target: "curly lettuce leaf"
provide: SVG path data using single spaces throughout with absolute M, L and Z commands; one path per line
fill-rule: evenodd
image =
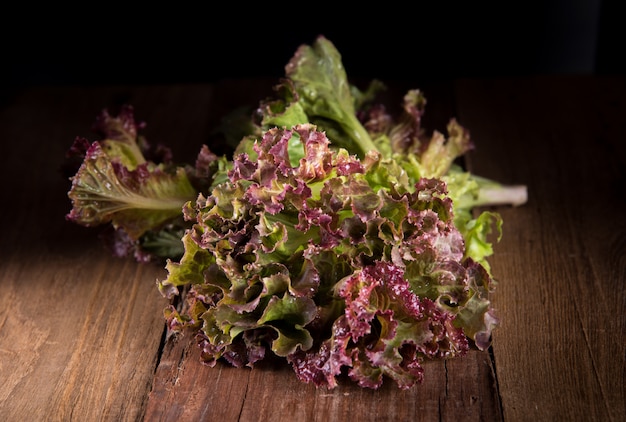
M 194 328 L 200 331 L 204 362 L 213 364 L 222 357 L 237 366 L 252 365 L 268 353 L 288 358 L 301 380 L 334 387 L 336 376 L 347 366 L 350 376 L 362 386 L 377 389 L 385 376 L 393 379 L 404 389 L 420 381 L 422 359 L 462 355 L 470 341 L 484 348 L 493 327 L 489 318 L 491 278 L 478 262 L 466 258 L 464 238 L 454 225 L 452 203 L 443 180 L 423 178 L 413 186 L 396 162 L 371 151 L 363 160 L 342 149 L 331 149 L 329 138 L 310 123 L 287 129 L 269 129 L 254 146 L 256 160 L 243 153 L 234 158 L 227 180 L 213 187 L 209 196 L 202 195 L 185 206 L 185 217 L 194 223 L 185 236 L 185 254 L 179 263 L 168 262 L 168 277 L 158 285 L 163 294 L 172 297 L 181 288 L 189 288 L 186 310 L 180 312 L 168 307 L 166 316 L 172 329 Z
M 338 295 L 345 300 L 345 312 L 333 324 L 332 336 L 313 351 L 300 351 L 289 356 L 289 360 L 300 380 L 334 388 L 344 366 L 349 368 L 348 375 L 362 387 L 377 389 L 382 385 L 385 376 L 395 381 L 400 388 L 407 389 L 423 380 L 422 362 L 429 359 L 446 358 L 465 355 L 470 348 L 463 330 L 454 325 L 454 315 L 438 307 L 429 298 L 420 298 L 412 291 L 401 267 L 387 262 L 377 262 L 338 282 L 335 287 Z

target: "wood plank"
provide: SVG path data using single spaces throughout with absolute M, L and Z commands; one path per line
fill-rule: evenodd
M 363 390 L 344 379 L 337 389 L 330 391 L 302 384 L 284 362 L 265 362 L 252 369 L 235 369 L 223 363 L 212 369 L 202 366 L 192 338 L 169 337 L 160 356 L 164 301 L 155 289 L 154 280 L 164 273 L 159 264 L 145 266 L 105 256 L 91 231 L 67 224 L 66 181 L 55 177 L 64 152 L 75 135 L 87 135 L 94 117 L 103 106 L 132 102 L 139 117 L 147 122 L 147 139 L 174 146 L 175 157 L 192 158 L 225 111 L 269 92 L 268 81 L 222 81 L 216 85 L 40 88 L 16 93 L 0 110 L 0 139 L 4 140 L 0 180 L 10 180 L 3 195 L 24 206 L 0 207 L 1 253 L 5 258 L 0 265 L 0 377 L 0 416 L 8 420 L 28 418 L 130 420 L 319 420 L 404 420 L 458 419 L 460 412 L 470 420 L 555 420 L 620 420 L 624 418 L 625 325 L 624 193 L 624 79 L 590 79 L 573 77 L 459 82 L 456 93 L 427 86 L 428 115 L 438 129 L 456 110 L 461 123 L 470 129 L 478 149 L 470 157 L 473 172 L 510 183 L 528 183 L 530 203 L 517 209 L 499 209 L 505 220 L 505 233 L 491 264 L 500 284 L 493 299 L 503 323 L 494 333 L 495 369 L 490 354 L 474 351 L 466 358 L 427 365 L 424 384 L 403 392 L 388 382 L 378 391 Z
M 626 150 L 623 142 L 626 86 L 623 79 L 572 77 L 488 81 L 462 80 L 457 86 L 460 120 L 470 129 L 477 148 L 471 155 L 472 168 L 476 173 L 510 184 L 528 184 L 529 202 L 521 208 L 500 210 L 505 222 L 502 242 L 497 245 L 492 267 L 499 284 L 494 303 L 501 317 L 501 326 L 494 334 L 494 351 L 504 418 L 508 420 L 622 420 L 626 417 L 626 394 L 624 384 L 626 345 L 626 286 L 626 224 L 624 218 Z
M 163 332 L 161 298 L 154 294 L 154 268 L 112 259 L 100 259 L 93 251 L 85 253 L 39 256 L 37 261 L 46 267 L 33 266 L 31 254 L 18 253 L 7 262 L 0 280 L 3 287 L 0 340 L 2 360 L 0 371 L 3 381 L 0 391 L 0 414 L 3 420 L 22 420 L 27 416 L 35 420 L 68 420 L 74 417 L 95 420 L 137 420 L 143 412 L 144 398 L 151 381 L 158 354 L 159 343 Z
M 70 209 L 66 194 L 68 185 L 59 172 L 65 151 L 77 135 L 88 131 L 98 110 L 110 100 L 111 92 L 56 88 L 20 92 L 0 113 L 0 136 L 5 154 L 0 170 L 0 176 L 6 188 L 0 220 L 3 235 L 0 280 L 3 293 L 0 297 L 0 393 L 0 420 L 138 420 L 144 412 L 144 397 L 150 386 L 163 331 L 162 314 L 163 298 L 154 292 L 156 276 L 164 269 L 150 265 L 138 266 L 133 262 L 113 259 L 102 251 L 94 234 L 65 222 L 64 215 Z
M 344 421 L 353 418 L 360 421 L 397 420 L 429 421 L 435 419 L 454 422 L 462 412 L 464 420 L 501 420 L 495 386 L 495 375 L 492 371 L 491 360 L 487 352 L 471 351 L 468 356 L 444 362 L 429 362 L 425 364 L 424 383 L 409 390 L 400 390 L 388 380 L 379 390 L 362 389 L 347 378 L 340 378 L 340 385 L 334 389 L 319 388 L 300 382 L 293 371 L 284 361 L 272 360 L 258 364 L 253 368 L 235 368 L 221 361 L 213 368 L 200 364 L 200 352 L 191 336 L 172 335 L 167 342 L 158 368 L 148 404 L 145 420 L 156 421 L 259 421 Z
M 155 264 L 138 265 L 135 261 L 112 259 L 99 243 L 96 232 L 66 222 L 64 216 L 71 208 L 66 194 L 70 184 L 59 173 L 65 152 L 77 135 L 94 138 L 90 128 L 101 109 L 128 101 L 137 103 L 139 117 L 152 118 L 151 135 L 182 141 L 192 140 L 198 145 L 207 134 L 205 109 L 213 91 L 209 86 L 200 91 L 194 87 L 34 87 L 3 98 L 0 114 L 0 134 L 3 150 L 0 177 L 3 182 L 3 205 L 0 209 L 0 231 L 3 235 L 0 251 L 3 257 L 0 267 L 0 379 L 0 420 L 140 420 L 143 416 L 165 326 L 162 311 L 167 302 L 157 291 L 155 281 L 164 274 L 164 266 Z

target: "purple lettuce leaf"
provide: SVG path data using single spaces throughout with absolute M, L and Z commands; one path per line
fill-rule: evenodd
M 381 386 L 385 376 L 393 380 L 404 390 L 423 380 L 423 361 L 430 359 L 448 358 L 465 355 L 469 347 L 463 330 L 454 326 L 454 315 L 438 307 L 429 299 L 419 297 L 412 292 L 408 281 L 404 278 L 402 269 L 390 263 L 378 262 L 346 278 L 336 285 L 337 294 L 345 300 L 345 313 L 334 322 L 331 339 L 326 340 L 317 351 L 299 351 L 288 358 L 300 380 L 334 388 L 343 368 L 349 368 L 348 376 L 361 386 L 375 389 Z

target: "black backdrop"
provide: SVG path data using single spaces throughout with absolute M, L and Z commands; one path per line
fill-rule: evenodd
M 183 83 L 210 82 L 224 78 L 255 77 L 281 77 L 284 73 L 284 66 L 300 44 L 313 42 L 317 35 L 325 35 L 338 47 L 349 77 L 394 79 L 477 77 L 492 77 L 549 73 L 624 73 L 621 57 L 625 31 L 620 25 L 617 0 L 548 0 L 537 2 L 464 2 L 454 3 L 386 2 L 352 6 L 338 2 L 325 4 L 319 2 L 286 6 L 273 3 L 216 3 L 152 4 L 139 8 L 120 3 L 95 3 L 88 6 L 26 6 L 24 10 L 4 13 L 5 24 L 2 30 L 4 84 L 22 84 Z

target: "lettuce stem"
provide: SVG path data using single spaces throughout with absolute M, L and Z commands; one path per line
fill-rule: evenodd
M 348 127 L 352 129 L 351 134 L 352 138 L 354 139 L 361 150 L 363 157 L 369 152 L 372 151 L 379 152 L 379 150 L 374 143 L 372 139 L 367 131 L 354 115 L 349 115 L 347 120 L 351 125 L 344 125 L 344 127 Z
M 524 185 L 500 185 L 502 186 L 484 187 L 479 190 L 478 197 L 476 200 L 477 205 L 507 205 L 518 206 L 527 202 L 527 187 Z

